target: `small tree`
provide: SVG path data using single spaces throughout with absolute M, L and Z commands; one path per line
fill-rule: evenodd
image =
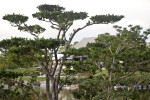
M 4 16 L 3 19 L 9 21 L 12 26 L 17 27 L 18 27 L 18 30 L 24 31 L 29 33 L 34 36 L 35 36 L 36 39 L 32 41 L 31 39 L 28 45 L 25 41 L 21 44 L 18 45 L 20 46 L 11 47 L 11 49 L 20 51 L 23 52 L 19 54 L 23 54 L 28 55 L 38 61 L 39 64 L 43 69 L 46 75 L 46 91 L 48 100 L 58 100 L 58 94 L 60 90 L 62 85 L 58 84 L 60 83 L 60 77 L 62 70 L 63 64 L 66 60 L 67 55 L 66 52 L 60 60 L 58 57 L 58 53 L 60 46 L 64 46 L 64 52 L 68 51 L 68 49 L 70 45 L 72 40 L 77 33 L 83 29 L 89 26 L 96 24 L 103 24 L 114 23 L 119 21 L 123 18 L 122 14 L 121 16 L 106 14 L 108 15 L 98 15 L 90 17 L 89 20 L 83 27 L 75 29 L 70 34 L 68 32 L 68 31 L 73 24 L 74 21 L 79 20 L 83 20 L 87 18 L 88 16 L 86 12 L 81 12 L 65 11 L 65 8 L 57 5 L 49 5 L 45 4 L 37 7 L 40 11 L 34 14 L 33 13 L 33 17 L 45 22 L 47 22 L 51 24 L 51 28 L 54 29 L 58 30 L 57 37 L 56 39 L 43 39 L 45 38 L 39 39 L 40 32 L 41 33 L 45 31 L 45 29 L 38 25 L 27 25 L 26 22 L 28 18 L 29 17 L 18 14 L 9 14 Z M 52 58 L 54 55 L 55 60 L 53 62 Z M 69 36 L 68 40 L 66 35 L 69 34 Z M 30 48 L 28 52 L 25 50 L 28 50 L 28 46 Z M 4 45 L 1 47 L 5 47 L 7 48 L 8 47 Z M 50 82 L 51 84 L 51 93 L 50 90 Z M 68 77 L 67 73 L 65 77 Z M 24 44 L 27 44 L 26 47 Z M 29 44 L 30 44 L 32 45 L 30 47 Z M 12 40 L 7 40 L 10 41 Z

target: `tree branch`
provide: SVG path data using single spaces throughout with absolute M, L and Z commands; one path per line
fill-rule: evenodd
M 67 80 L 71 75 L 67 76 L 67 73 L 64 80 L 64 82 L 60 85 L 59 90 L 59 91 L 63 89 L 62 88 L 66 82 Z
M 129 94 L 130 96 L 132 94 L 137 86 L 145 80 L 140 80 L 142 81 L 139 81 Z
M 54 70 L 53 71 L 51 75 L 54 75 L 58 65 L 58 61 L 57 52 L 58 51 L 54 50 L 55 62 Z
M 124 79 L 132 75 L 137 71 L 137 67 L 143 64 L 150 63 L 150 61 L 148 60 L 146 61 L 144 61 L 136 65 L 134 71 L 132 73 L 122 76 L 119 82 L 120 82 Z
M 111 54 L 113 54 L 113 53 L 111 49 L 111 45 L 107 48 L 109 48 Z
M 34 55 L 28 54 L 29 56 L 38 61 L 39 65 L 41 65 L 41 66 L 45 72 L 46 73 L 47 73 L 50 78 L 50 74 L 48 70 L 44 64 L 45 63 L 43 63 L 36 57 Z
M 104 80 L 106 80 L 106 77 L 105 79 L 103 72 L 102 74 L 101 69 L 100 72 Z M 100 70 L 101 68 L 96 62 L 96 65 Z
M 118 47 L 116 50 L 117 55 L 119 52 L 123 50 L 128 43 L 126 45 L 121 48 L 122 47 Z M 120 45 L 120 46 L 127 40 L 126 37 Z
M 37 97 L 39 98 L 40 100 L 43 100 L 43 98 L 39 96 L 38 93 L 34 89 L 22 83 L 22 84 L 20 84 L 18 81 L 12 81 L 12 80 L 9 80 L 11 82 L 15 83 L 16 84 L 17 83 L 19 85 L 19 84 L 24 86 L 29 89 L 32 90 L 33 93 L 35 93 Z M 7 79 L 8 80 L 8 79 Z
M 80 28 L 79 28 L 73 32 L 74 33 L 70 36 L 69 43 L 70 44 L 71 43 L 73 38 L 76 34 L 77 32 L 87 27 L 88 26 L 95 24 L 93 23 L 89 24 L 87 24 Z

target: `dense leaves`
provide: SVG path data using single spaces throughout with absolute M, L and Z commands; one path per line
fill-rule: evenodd
M 117 22 L 123 18 L 125 17 L 121 15 L 122 16 L 113 15 L 107 14 L 109 15 L 99 15 L 93 16 L 90 18 L 93 23 L 97 24 L 101 23 L 104 24 L 113 23 Z
M 99 82 L 97 79 L 86 79 L 80 83 L 78 87 L 80 87 L 72 92 L 75 98 L 79 99 L 83 97 L 87 100 L 92 100 L 93 97 L 95 97 L 100 89 Z
M 58 23 L 60 23 L 62 26 L 63 24 L 66 25 L 70 22 L 75 21 L 73 20 L 85 19 L 87 17 L 87 13 L 83 12 L 77 13 L 78 12 L 68 11 L 64 11 L 64 8 L 57 5 L 50 5 L 44 4 L 46 5 L 42 5 L 38 6 L 38 8 L 40 12 L 38 12 L 34 14 L 33 13 L 33 17 L 34 17 L 40 20 L 46 20 Z
M 39 34 L 44 32 L 46 29 L 41 27 L 42 26 L 36 25 L 34 25 L 30 26 L 32 25 L 28 26 L 27 25 L 24 27 L 20 26 L 19 25 L 18 30 L 24 31 L 28 31 L 29 29 L 30 33 L 32 33 Z
M 11 22 L 12 26 L 14 22 L 16 25 L 20 25 L 24 23 L 29 19 L 27 18 L 29 17 L 18 14 L 13 14 L 15 13 L 11 14 L 8 14 L 3 17 L 4 20 L 9 20 L 7 21 Z
M 0 97 L 1 99 L 6 100 L 13 99 L 11 100 L 20 99 L 24 100 L 23 99 L 28 97 L 33 94 L 32 93 L 30 90 L 33 89 L 33 85 L 36 86 L 37 86 L 36 77 L 34 76 L 30 76 L 32 77 L 28 79 L 30 80 L 25 82 L 27 83 L 24 82 L 22 78 L 24 75 L 25 74 L 21 73 L 9 71 L 2 69 L 0 72 Z
M 20 76 L 24 76 L 22 75 L 24 74 L 15 72 L 9 71 L 7 71 L 3 69 L 1 70 L 0 71 L 0 78 L 18 78 Z
M 123 16 L 111 15 L 100 15 L 92 16 L 87 23 L 81 27 L 72 30 L 72 33 L 68 33 L 68 31 L 75 21 L 79 20 L 83 20 L 87 18 L 88 18 L 88 14 L 85 12 L 83 12 L 65 11 L 65 8 L 58 5 L 52 5 L 44 4 L 37 7 L 39 11 L 33 14 L 32 13 L 33 18 L 36 18 L 45 22 L 47 22 L 51 24 L 51 28 L 57 30 L 58 32 L 56 33 L 57 37 L 58 38 L 54 39 L 48 38 L 50 39 L 39 38 L 40 33 L 44 33 L 45 29 L 38 25 L 27 25 L 26 22 L 28 18 L 26 16 L 18 14 L 9 14 L 4 16 L 3 19 L 8 21 L 12 24 L 11 25 L 18 28 L 18 30 L 27 32 L 34 36 L 36 38 L 32 40 L 30 39 L 19 38 L 15 38 L 3 40 L 0 43 L 0 49 L 4 55 L 8 52 L 11 53 L 18 55 L 22 57 L 26 56 L 30 57 L 38 62 L 38 64 L 42 67 L 43 71 L 46 75 L 46 81 L 47 99 L 50 100 L 58 100 L 58 94 L 63 85 L 65 84 L 66 80 L 61 85 L 59 84 L 60 82 L 60 76 L 63 71 L 66 75 L 66 79 L 71 75 L 67 75 L 69 74 L 75 74 L 81 70 L 79 69 L 84 69 L 80 71 L 84 71 L 89 69 L 88 68 L 95 70 L 95 66 L 91 66 L 91 61 L 86 61 L 87 65 L 81 62 L 71 63 L 75 66 L 73 66 L 74 70 L 71 70 L 70 66 L 67 61 L 66 66 L 64 63 L 71 54 L 78 55 L 85 55 L 83 54 L 90 52 L 88 51 L 87 51 L 83 53 L 82 52 L 87 49 L 84 48 L 80 49 L 78 53 L 74 53 L 75 49 L 70 49 L 71 43 L 75 35 L 81 30 L 89 26 L 96 24 L 105 24 L 117 22 L 123 18 Z M 64 47 L 64 52 L 62 57 L 58 58 L 58 53 L 60 49 L 60 47 Z M 50 92 L 49 87 L 49 81 L 51 81 L 52 85 L 51 89 L 56 92 Z M 62 70 L 64 66 L 62 65 L 65 65 L 66 69 Z M 83 64 L 88 67 L 82 67 Z M 84 61 L 85 57 L 81 59 Z M 77 64 L 81 66 L 76 66 Z
M 65 9 L 65 8 L 58 5 L 52 5 L 45 4 L 41 5 L 37 7 L 39 10 L 40 11 L 50 12 L 59 11 L 64 11 Z
M 103 100 L 110 100 L 115 99 L 120 97 L 120 100 L 124 100 L 128 98 L 136 98 L 137 91 L 135 91 L 135 88 L 133 88 L 132 85 L 137 86 L 135 85 L 143 84 L 147 85 L 150 81 L 143 75 L 148 75 L 150 74 L 146 73 L 150 71 L 149 63 L 150 65 L 150 48 L 146 46 L 146 41 L 148 34 L 149 36 L 149 32 L 148 30 L 144 31 L 142 31 L 142 27 L 138 26 L 140 25 L 134 26 L 130 25 L 127 27 L 123 28 L 119 26 L 113 26 L 115 27 L 117 31 L 116 35 L 110 35 L 109 33 L 101 34 L 98 37 L 95 41 L 95 43 L 89 43 L 87 46 L 88 51 L 87 56 L 87 61 L 92 63 L 86 63 L 83 61 L 84 64 L 81 65 L 89 69 L 93 68 L 88 66 L 92 64 L 94 69 L 98 70 L 94 76 L 94 78 L 98 79 L 97 82 L 99 79 L 99 83 L 93 87 L 97 88 L 97 86 L 101 86 L 100 87 L 97 91 L 97 89 L 92 93 L 97 93 L 95 94 L 93 99 L 96 100 L 102 99 Z M 87 86 L 87 83 L 82 85 L 82 83 L 79 84 L 79 88 L 74 94 L 75 98 L 79 98 L 83 95 L 87 100 L 91 97 L 87 98 L 86 98 L 87 96 L 82 94 L 84 94 L 86 90 L 87 92 L 85 93 L 92 92 L 91 90 L 87 90 L 85 87 Z M 132 87 L 128 90 L 127 88 L 123 88 L 119 89 L 116 92 L 113 88 L 114 86 L 119 84 L 120 85 L 124 85 L 127 87 Z M 81 87 L 80 86 L 82 86 L 83 91 L 79 91 Z M 85 80 L 84 79 L 83 83 L 87 81 Z

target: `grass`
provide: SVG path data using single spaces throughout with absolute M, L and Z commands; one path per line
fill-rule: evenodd
M 44 77 L 37 77 L 37 81 L 46 81 L 46 78 Z M 30 77 L 23 77 L 23 80 L 29 81 L 30 79 Z
M 108 76 L 108 71 L 106 70 L 102 70 L 102 73 L 106 76 Z M 99 70 L 97 70 L 95 75 L 93 76 L 100 76 L 101 75 Z
M 8 69 L 8 71 L 19 72 L 24 73 L 22 72 L 29 71 L 36 71 L 40 69 L 41 68 L 31 67 L 29 68 L 24 68 L 12 69 Z
M 32 71 L 32 72 L 41 70 L 39 69 L 41 68 L 31 67 L 29 68 L 25 68 L 11 69 L 6 69 L 9 71 L 17 72 L 21 73 L 28 72 Z M 37 81 L 45 81 L 46 80 L 45 77 L 37 77 Z M 24 79 L 22 80 L 26 80 L 29 81 L 30 80 L 30 76 L 26 76 L 22 78 Z
M 24 73 L 25 72 L 32 71 L 36 71 L 40 69 L 41 68 L 31 67 L 29 68 L 25 68 L 11 69 L 7 69 L 8 71 L 19 72 Z M 88 77 L 90 73 L 88 72 L 84 73 L 79 73 L 79 75 L 77 79 L 79 78 L 79 80 L 82 76 L 87 77 Z M 37 77 L 37 81 L 46 81 L 46 78 L 44 77 Z M 25 80 L 29 81 L 30 80 L 30 76 L 25 76 L 24 78 L 23 76 L 23 80 Z M 103 73 L 107 75 L 107 70 L 103 70 Z M 63 76 L 65 75 L 60 75 Z M 98 72 L 97 74 L 99 74 Z

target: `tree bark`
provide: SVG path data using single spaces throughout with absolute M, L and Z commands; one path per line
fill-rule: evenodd
M 47 99 L 49 100 L 53 100 L 51 99 L 50 88 L 50 81 L 49 76 L 46 72 L 46 89 Z
M 58 87 L 57 86 L 55 77 L 52 75 L 50 79 L 51 85 L 50 89 L 51 87 L 51 100 L 58 100 L 58 92 L 57 94 Z

